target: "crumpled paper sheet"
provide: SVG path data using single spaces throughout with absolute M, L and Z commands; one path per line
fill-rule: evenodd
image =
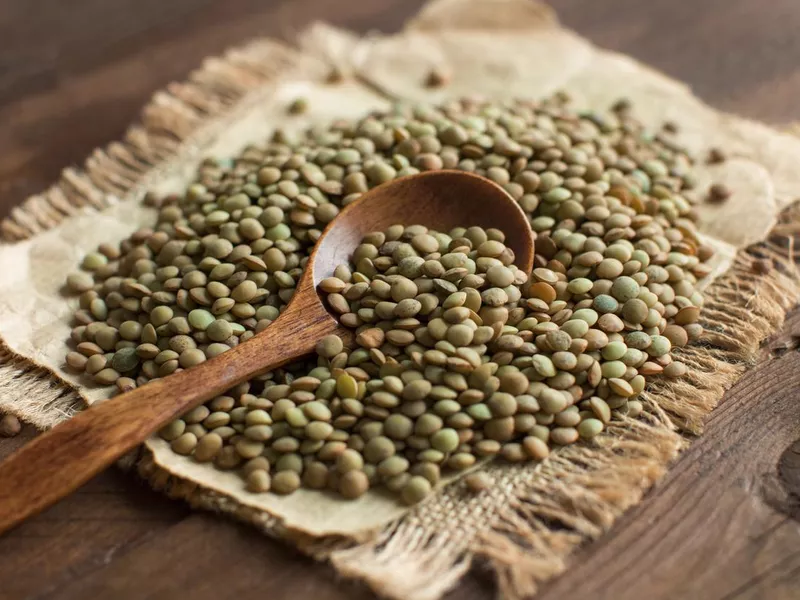
M 632 98 L 637 114 L 654 130 L 667 119 L 681 125 L 680 139 L 697 157 L 704 157 L 710 147 L 719 146 L 735 158 L 713 167 L 699 162 L 698 173 L 703 184 L 726 182 L 735 193 L 725 204 L 700 206 L 702 231 L 718 251 L 713 272 L 705 283 L 725 272 L 737 249 L 765 237 L 780 210 L 800 194 L 800 178 L 794 175 L 795 165 L 800 164 L 800 140 L 757 123 L 717 112 L 696 99 L 685 86 L 626 57 L 596 48 L 578 35 L 561 28 L 541 5 L 523 0 L 439 0 L 427 6 L 405 31 L 393 36 L 362 38 L 320 23 L 300 36 L 303 67 L 252 93 L 223 118 L 214 119 L 187 140 L 179 157 L 150 174 L 148 188 L 160 192 L 181 191 L 192 179 L 195 167 L 204 156 L 230 157 L 247 144 L 262 142 L 275 127 L 293 130 L 340 117 L 354 118 L 389 105 L 389 98 L 431 102 L 478 94 L 489 98 L 540 97 L 565 88 L 582 108 L 605 109 L 622 95 Z M 138 227 L 153 224 L 154 213 L 140 204 L 141 190 L 100 212 L 80 215 L 33 239 L 0 247 L 0 335 L 11 350 L 47 368 L 78 389 L 89 404 L 107 397 L 107 390 L 91 387 L 64 368 L 65 345 L 75 304 L 61 293 L 65 275 L 75 270 L 82 256 L 102 242 L 118 242 Z M 375 491 L 353 502 L 312 491 L 300 491 L 288 497 L 247 492 L 240 477 L 174 454 L 163 440 L 153 438 L 147 442 L 156 463 L 178 476 L 277 517 L 286 529 L 313 536 L 334 535 L 362 537 L 402 515 L 406 509 L 390 497 Z M 310 100 L 310 111 L 302 116 L 286 116 L 286 106 L 300 95 Z M 450 84 L 436 89 L 423 86 L 432 67 L 450 76 Z M 332 63 L 351 78 L 334 86 L 324 82 Z M 475 14 L 484 9 L 485 19 L 466 19 L 463 14 Z

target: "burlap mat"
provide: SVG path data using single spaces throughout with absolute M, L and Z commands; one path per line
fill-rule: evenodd
M 647 409 L 641 419 L 618 421 L 592 443 L 565 448 L 537 466 L 489 465 L 498 485 L 487 495 L 469 496 L 457 481 L 411 511 L 373 493 L 353 503 L 303 491 L 287 498 L 245 492 L 240 478 L 173 454 L 166 444 L 154 438 L 130 461 L 155 488 L 200 507 L 232 514 L 272 535 L 288 538 L 311 555 L 329 560 L 342 574 L 362 579 L 384 596 L 435 600 L 456 583 L 477 556 L 491 564 L 506 598 L 534 593 L 537 583 L 563 571 L 569 553 L 579 544 L 599 536 L 659 478 L 722 395 L 754 359 L 760 342 L 779 326 L 800 295 L 792 247 L 797 211 L 788 204 L 800 194 L 800 178 L 792 173 L 800 160 L 800 140 L 755 123 L 716 112 L 693 97 L 687 88 L 623 56 L 599 50 L 580 37 L 559 27 L 552 13 L 538 3 L 521 0 L 439 0 L 430 4 L 398 36 L 362 38 L 319 24 L 300 35 L 297 48 L 262 39 L 206 63 L 187 80 L 158 93 L 123 141 L 94 152 L 82 170 L 66 170 L 57 185 L 25 202 L 1 225 L 5 241 L 0 247 L 0 407 L 44 429 L 58 423 L 84 404 L 103 399 L 105 391 L 85 387 L 62 366 L 73 306 L 61 294 L 64 273 L 74 269 L 82 254 L 103 242 L 116 242 L 155 216 L 140 203 L 145 190 L 164 192 L 183 190 L 204 156 L 230 156 L 248 144 L 263 141 L 277 125 L 289 130 L 338 117 L 357 117 L 397 99 L 434 102 L 477 93 L 490 98 L 539 97 L 564 88 L 582 108 L 605 109 L 623 94 L 634 101 L 639 116 L 654 129 L 667 119 L 681 125 L 680 141 L 701 158 L 713 146 L 725 148 L 732 158 L 721 165 L 698 167 L 701 185 L 724 181 L 735 193 L 725 204 L 700 206 L 702 230 L 718 251 L 713 274 L 705 281 L 707 302 L 701 321 L 709 331 L 702 343 L 680 351 L 690 370 L 684 381 L 654 383 L 643 397 Z M 286 105 L 299 96 L 309 99 L 309 113 L 287 118 Z M 771 258 L 775 267 L 767 273 L 754 273 L 754 258 Z M 449 81 L 442 87 L 425 86 L 432 70 Z M 344 78 L 334 84 L 329 81 L 332 70 Z

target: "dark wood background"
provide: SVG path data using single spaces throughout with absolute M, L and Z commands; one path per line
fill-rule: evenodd
M 783 332 L 764 349 L 763 361 L 733 389 L 710 418 L 706 435 L 692 446 L 644 502 L 624 516 L 605 537 L 581 550 L 571 562 L 567 575 L 544 587 L 540 600 L 597 599 L 800 599 L 800 353 L 796 352 L 800 315 L 792 315 Z M 119 137 L 153 92 L 198 65 L 202 58 L 261 34 L 289 38 L 313 18 L 358 30 L 394 31 L 422 5 L 415 0 L 0 0 L 0 215 L 53 181 L 63 166 L 80 163 L 93 148 Z M 373 598 L 362 586 L 336 580 L 330 569 L 310 562 L 287 547 L 228 520 L 189 511 L 112 468 L 75 494 L 0 540 L 0 600 L 135 599 L 343 599 Z M 795 0 L 552 0 L 564 22 L 599 44 L 631 54 L 692 85 L 696 92 L 714 106 L 778 124 L 800 118 L 800 2 Z M 470 576 L 449 598 L 469 600 L 494 597 L 491 579 L 479 572 Z M 19 437 L 0 441 L 0 459 L 35 435 L 27 428 Z

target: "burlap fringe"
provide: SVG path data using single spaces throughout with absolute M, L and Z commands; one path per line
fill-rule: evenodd
M 41 428 L 48 428 L 69 417 L 82 407 L 83 403 L 78 393 L 71 388 L 54 379 L 50 371 L 33 365 L 27 359 L 13 355 L 0 341 L 0 414 L 7 413 L 15 415 L 26 422 L 32 423 Z
M 687 435 L 699 433 L 704 418 L 759 351 L 760 343 L 781 325 L 786 311 L 800 298 L 800 281 L 794 261 L 793 241 L 800 212 L 795 206 L 784 213 L 775 237 L 739 255 L 730 271 L 710 287 L 702 319 L 709 333 L 702 344 L 681 350 L 681 358 L 691 369 L 685 381 L 657 381 L 644 396 L 645 414 L 638 420 L 622 419 L 591 444 L 564 448 L 537 466 L 488 465 L 496 481 L 496 487 L 485 497 L 464 494 L 462 483 L 452 484 L 371 539 L 362 543 L 336 538 L 312 540 L 286 530 L 272 515 L 240 506 L 222 494 L 211 493 L 158 467 L 146 452 L 138 459 L 138 472 L 156 489 L 200 508 L 231 514 L 273 536 L 288 537 L 313 557 L 329 560 L 341 574 L 366 581 L 378 594 L 397 599 L 435 600 L 454 586 L 477 558 L 491 566 L 504 598 L 521 598 L 535 592 L 539 583 L 564 571 L 570 553 L 579 545 L 600 536 L 664 474 L 667 466 L 687 443 Z M 129 129 L 123 141 L 94 152 L 82 170 L 66 169 L 59 182 L 45 192 L 26 200 L 0 227 L 0 234 L 7 241 L 21 240 L 44 231 L 79 211 L 103 209 L 119 197 L 142 193 L 149 177 L 178 155 L 190 137 L 212 119 L 231 110 L 250 91 L 262 87 L 291 66 L 299 54 L 275 41 L 262 40 L 208 62 L 185 83 L 175 84 L 155 96 L 143 113 L 142 124 Z M 79 395 L 50 373 L 14 356 L 0 344 L 0 411 L 9 411 L 45 429 L 71 414 L 81 405 Z M 755 274 L 752 265 L 756 258 L 771 258 L 775 267 L 766 275 Z

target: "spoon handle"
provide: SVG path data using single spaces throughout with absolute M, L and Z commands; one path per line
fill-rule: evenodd
M 320 337 L 333 333 L 346 337 L 353 334 L 337 326 L 327 312 L 316 318 L 306 312 L 302 319 L 299 311 L 288 310 L 266 331 L 202 364 L 155 381 L 92 407 L 42 434 L 0 463 L 0 534 L 66 496 L 126 453 L 145 441 L 152 433 L 188 410 L 265 371 L 270 370 L 311 353 Z

